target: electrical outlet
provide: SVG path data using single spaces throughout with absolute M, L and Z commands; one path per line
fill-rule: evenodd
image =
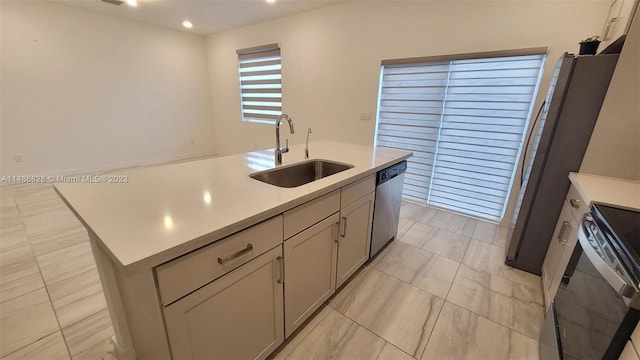
M 366 112 L 368 113 L 360 113 L 360 120 L 363 121 L 370 121 L 371 117 L 371 112 Z
M 18 153 L 14 154 L 14 161 L 17 162 L 22 162 L 23 160 L 22 154 L 21 153 Z

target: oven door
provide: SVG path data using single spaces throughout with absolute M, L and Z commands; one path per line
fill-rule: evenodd
M 614 338 L 629 308 L 626 300 L 621 294 L 629 295 L 629 286 L 625 278 L 625 269 L 620 266 L 610 248 L 606 239 L 600 239 L 599 232 L 587 214 L 581 225 L 578 233 L 579 241 L 575 251 L 581 251 L 577 266 L 571 277 L 565 277 L 554 300 L 556 314 L 558 337 L 560 344 L 561 358 L 568 359 L 602 359 L 608 351 L 609 346 Z

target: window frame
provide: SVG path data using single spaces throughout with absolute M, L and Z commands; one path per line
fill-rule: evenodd
M 452 156 L 439 157 L 440 141 L 443 137 L 441 133 L 451 121 L 446 119 L 450 108 L 447 103 L 452 101 L 447 98 L 452 95 L 449 84 L 449 77 L 454 73 L 453 66 L 466 60 L 471 63 L 486 61 L 491 62 L 492 58 L 524 57 L 531 56 L 539 57 L 539 65 L 535 79 L 535 83 L 526 86 L 532 87 L 530 100 L 527 109 L 522 108 L 520 112 L 526 113 L 522 127 L 522 131 L 519 135 L 517 149 L 512 156 L 513 169 L 502 171 L 504 178 L 510 172 L 508 184 L 500 193 L 504 193 L 500 211 L 492 210 L 492 214 L 481 215 L 481 211 L 467 209 L 471 216 L 480 217 L 491 221 L 500 222 L 503 218 L 508 205 L 523 147 L 523 143 L 530 123 L 533 109 L 535 105 L 548 51 L 546 47 L 471 53 L 386 60 L 381 61 L 378 98 L 374 146 L 385 146 L 393 136 L 387 135 L 391 132 L 402 129 L 403 124 L 398 127 L 391 125 L 396 121 L 406 121 L 411 127 L 411 116 L 416 116 L 416 122 L 412 125 L 421 127 L 425 133 L 420 136 L 425 136 L 424 143 L 420 142 L 425 149 L 433 147 L 433 154 L 428 154 L 430 150 L 425 150 L 430 158 L 423 158 L 424 165 L 416 164 L 417 168 L 426 166 L 424 172 L 426 184 L 422 184 L 426 193 L 424 201 L 421 196 L 408 198 L 440 207 L 444 206 L 430 202 L 434 186 L 441 188 L 442 178 L 436 175 L 437 167 L 447 163 L 446 157 Z M 433 140 L 427 139 L 430 126 L 431 128 L 428 112 L 418 118 L 419 112 L 412 112 L 408 109 L 406 114 L 399 114 L 397 118 L 389 117 L 389 108 L 395 106 L 407 106 L 402 101 L 408 104 L 415 99 L 410 96 L 405 100 L 398 101 L 392 105 L 387 105 L 394 100 L 393 92 L 397 92 L 403 96 L 411 95 L 413 90 L 407 90 L 406 94 L 402 89 L 403 86 L 407 88 L 427 86 L 421 90 L 416 90 L 416 94 L 422 92 L 429 93 L 433 90 L 435 94 L 439 94 L 442 99 L 434 101 L 434 109 L 438 109 L 438 101 L 442 103 L 440 110 L 440 119 L 437 125 L 437 137 L 433 146 Z M 438 66 L 437 65 L 450 64 L 447 73 L 446 85 L 399 85 L 401 87 L 389 86 L 385 87 L 385 75 L 389 76 L 389 72 L 385 73 L 385 67 L 392 67 L 400 70 L 404 65 L 408 69 L 412 66 Z M 443 207 L 453 211 L 463 212 L 461 207 L 455 208 L 445 206 Z M 417 100 L 416 106 L 424 106 L 426 100 Z M 465 131 L 480 131 L 474 129 L 478 124 L 473 124 Z M 487 93 L 478 93 L 482 96 L 491 96 L 491 90 Z M 408 138 L 409 143 L 420 140 Z M 402 78 L 409 82 L 411 78 Z M 381 131 L 385 140 L 381 140 Z M 495 63 L 499 63 L 500 59 L 496 59 Z M 481 101 L 479 109 L 484 105 Z M 396 143 L 402 143 L 401 138 Z M 431 71 L 426 68 L 427 74 Z M 418 172 L 415 177 L 420 177 Z M 381 130 L 382 126 L 387 130 Z M 454 199 L 451 203 L 457 203 Z M 402 108 L 401 113 L 406 111 Z M 463 167 L 470 167 L 463 164 Z M 452 195 L 454 198 L 459 195 Z M 431 165 L 426 164 L 431 161 Z M 408 114 L 408 118 L 404 117 Z
M 240 108 L 242 121 L 250 123 L 274 124 L 278 116 L 282 114 L 282 64 L 281 50 L 278 43 L 236 50 L 238 60 L 238 87 L 240 91 Z

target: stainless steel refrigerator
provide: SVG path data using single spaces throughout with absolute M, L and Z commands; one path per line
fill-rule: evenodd
M 570 185 L 568 173 L 579 169 L 619 56 L 618 54 L 603 54 L 592 56 L 577 56 L 565 53 L 557 62 L 547 96 L 537 115 L 523 152 L 521 186 L 509 234 L 510 241 L 507 249 L 506 264 L 535 274 L 540 275 L 543 261 L 567 192 Z

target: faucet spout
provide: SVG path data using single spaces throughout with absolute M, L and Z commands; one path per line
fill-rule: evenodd
M 275 160 L 275 164 L 278 165 L 282 164 L 282 154 L 289 151 L 288 145 L 288 141 L 284 149 L 280 149 L 280 126 L 283 120 L 285 120 L 288 122 L 291 134 L 295 133 L 293 122 L 291 118 L 286 114 L 282 113 L 276 121 L 276 139 Z

